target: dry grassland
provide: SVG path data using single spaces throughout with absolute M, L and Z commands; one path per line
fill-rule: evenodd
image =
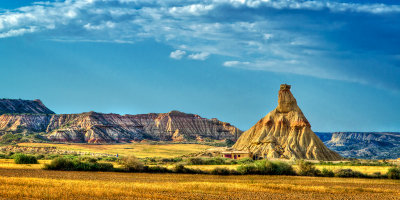
M 0 168 L 17 169 L 41 169 L 45 163 L 49 163 L 52 161 L 48 160 L 38 160 L 39 164 L 15 164 L 13 159 L 0 159 Z
M 150 157 L 156 157 L 171 158 L 201 151 L 212 147 L 207 145 L 193 144 L 158 144 L 154 145 L 150 144 L 140 144 L 136 143 L 124 144 L 99 145 L 85 144 L 60 144 L 38 143 L 19 143 L 18 146 L 31 147 L 56 147 L 57 149 L 64 150 L 79 152 L 90 153 L 117 154 L 124 156 L 125 155 L 134 155 L 139 158 Z
M 329 169 L 334 171 L 340 169 L 352 169 L 353 171 L 357 171 L 362 172 L 362 173 L 371 175 L 372 174 L 378 172 L 382 174 L 383 174 L 387 173 L 388 169 L 392 167 L 388 166 L 338 166 L 320 165 L 315 165 L 317 169 L 323 170 L 322 169 L 324 168 Z
M 400 199 L 400 182 L 393 180 L 338 178 L 305 177 L 289 176 L 227 176 L 168 174 L 121 173 L 103 172 L 78 172 L 46 171 L 38 169 L 8 169 L 0 168 L 0 199 L 263 199 Z

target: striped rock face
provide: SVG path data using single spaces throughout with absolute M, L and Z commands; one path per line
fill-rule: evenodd
M 138 141 L 144 140 L 169 141 L 189 141 L 196 140 L 201 141 L 205 139 L 219 140 L 228 139 L 236 141 L 242 131 L 230 124 L 214 118 L 210 119 L 203 118 L 198 115 L 184 113 L 177 111 L 172 111 L 168 113 L 156 113 L 133 115 L 128 115 L 108 114 L 92 112 L 77 114 L 55 114 L 51 115 L 45 114 L 6 114 L 0 115 L 0 141 L 2 134 L 10 132 L 13 133 L 23 133 L 26 135 L 33 133 L 43 133 L 50 141 L 65 142 L 88 143 L 112 143 Z
M 247 150 L 249 151 L 258 157 L 269 158 L 301 159 L 316 160 L 340 160 L 341 156 L 335 152 L 327 148 L 324 144 L 312 130 L 310 124 L 298 106 L 296 100 L 290 90 L 292 86 L 284 84 L 280 88 L 278 98 L 278 107 L 272 111 L 259 121 L 251 128 L 243 133 L 233 147 L 234 148 L 240 150 Z

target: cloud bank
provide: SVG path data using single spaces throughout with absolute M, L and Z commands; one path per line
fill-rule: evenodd
M 0 15 L 0 38 L 15 37 L 31 34 L 56 41 L 133 43 L 145 40 L 155 40 L 166 44 L 177 50 L 170 54 L 171 58 L 179 60 L 187 55 L 187 59 L 206 60 L 211 54 L 227 58 L 221 65 L 227 67 L 232 67 L 250 70 L 261 70 L 310 76 L 320 78 L 355 82 L 393 89 L 400 90 L 400 62 L 398 58 L 400 42 L 400 5 L 384 4 L 379 1 L 375 3 L 359 3 L 330 0 L 324 1 L 289 0 L 199 0 L 182 1 L 174 0 L 67 0 L 51 2 L 37 2 L 31 5 L 11 10 L 1 10 Z

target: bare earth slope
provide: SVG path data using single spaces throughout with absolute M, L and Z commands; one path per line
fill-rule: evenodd
M 337 153 L 327 148 L 324 144 L 315 134 L 311 129 L 311 125 L 310 124 L 298 106 L 296 100 L 290 90 L 290 85 L 283 84 L 280 88 L 277 108 L 272 111 L 258 122 L 251 128 L 243 133 L 236 143 L 233 148 L 240 150 L 247 150 L 260 157 L 271 158 L 284 158 L 289 159 L 294 158 L 299 159 L 322 160 L 340 160 L 341 158 Z
M 92 143 L 105 143 L 128 142 L 135 140 L 139 141 L 144 139 L 173 141 L 202 140 L 206 138 L 215 139 L 230 139 L 235 140 L 241 135 L 242 131 L 226 122 L 222 122 L 216 119 L 207 119 L 194 114 L 188 114 L 177 111 L 170 111 L 172 112 L 158 114 L 154 113 L 135 115 L 129 115 L 107 114 L 92 112 L 77 114 L 63 114 L 55 115 L 37 114 L 33 115 L 25 114 L 6 114 L 0 115 L 0 135 L 7 132 L 12 133 L 25 132 L 23 133 L 45 132 L 48 139 L 52 141 L 67 142 Z

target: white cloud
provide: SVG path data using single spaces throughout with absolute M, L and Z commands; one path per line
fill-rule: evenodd
M 264 38 L 265 40 L 269 40 L 269 39 L 273 38 L 273 34 L 264 34 Z
M 233 61 L 225 61 L 223 64 L 223 66 L 229 67 L 233 67 L 240 66 L 248 65 L 250 64 L 249 62 Z
M 36 31 L 38 29 L 35 27 L 28 27 L 30 28 L 25 28 L 15 29 L 5 32 L 0 33 L 0 38 L 13 37 L 22 35 L 26 33 L 31 33 Z
M 214 5 L 213 4 L 209 5 L 199 4 L 193 4 L 191 5 L 184 6 L 178 7 L 173 7 L 169 9 L 169 12 L 173 15 L 177 16 L 188 15 L 202 15 L 207 14 L 210 10 L 214 9 Z
M 179 60 L 183 58 L 182 57 L 186 54 L 186 52 L 181 50 L 178 50 L 171 52 L 170 55 L 171 58 Z
M 205 60 L 209 57 L 210 53 L 204 52 L 200 52 L 202 53 L 197 53 L 191 54 L 187 57 L 194 60 Z
M 84 28 L 88 30 L 101 30 L 106 28 L 110 28 L 111 29 L 115 27 L 115 23 L 114 23 L 110 21 L 106 21 L 108 22 L 104 22 L 98 25 L 93 25 L 90 23 L 84 25 Z

